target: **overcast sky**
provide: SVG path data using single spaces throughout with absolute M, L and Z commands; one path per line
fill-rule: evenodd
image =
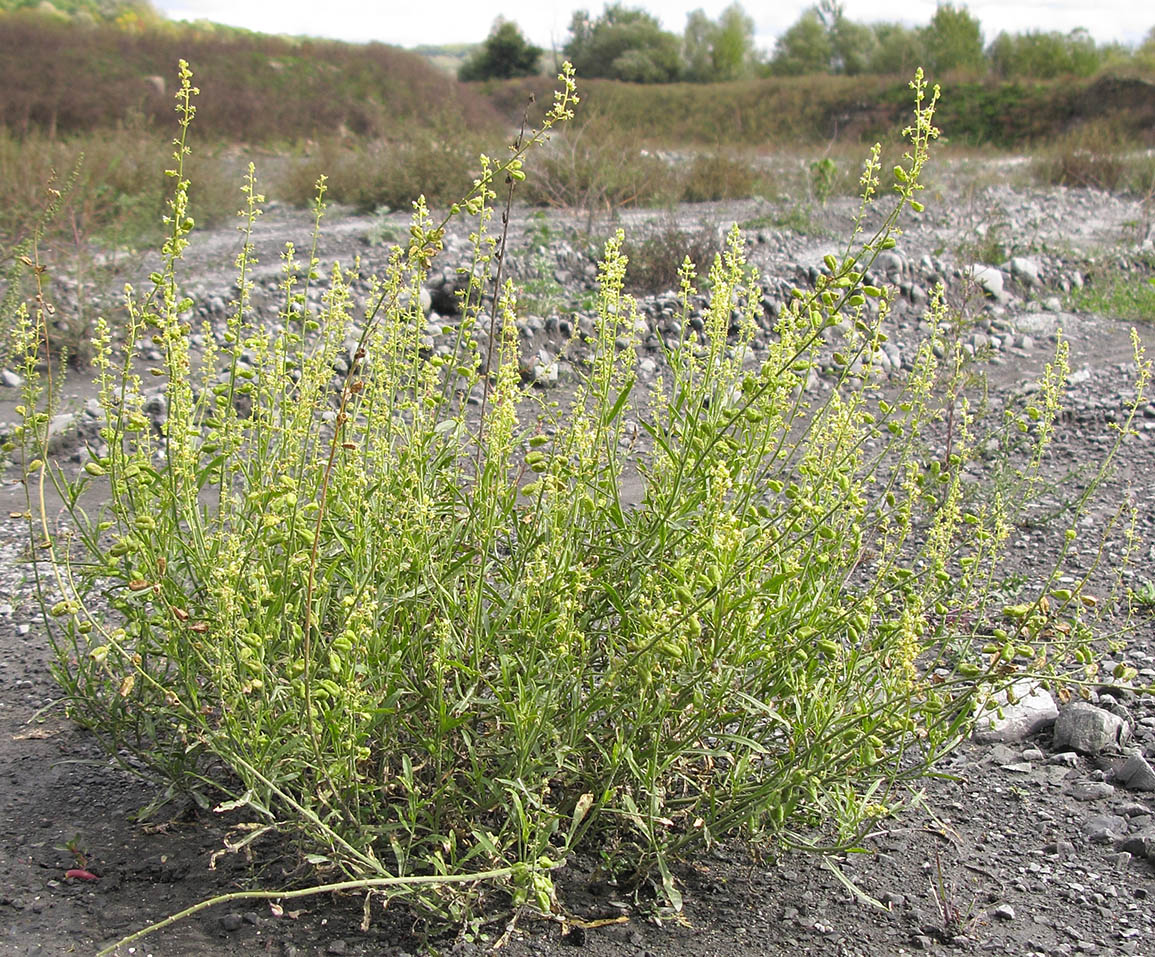
M 207 0 L 159 0 L 155 4 L 172 19 L 205 19 L 269 33 L 324 36 L 353 41 L 377 41 L 409 47 L 425 43 L 481 42 L 498 14 L 516 22 L 533 42 L 548 49 L 563 46 L 573 9 L 584 8 L 599 14 L 603 3 L 566 0 L 507 0 L 499 5 L 468 0 L 426 0 L 374 3 L 363 0 Z M 973 0 L 965 5 L 982 23 L 987 43 L 1001 31 L 1020 32 L 1033 29 L 1068 31 L 1083 26 L 1100 42 L 1138 43 L 1155 22 L 1155 6 L 1145 0 L 1022 0 Z M 900 19 L 911 25 L 927 24 L 936 7 L 935 0 L 908 0 L 900 5 L 882 0 L 845 0 L 846 15 L 852 19 L 867 22 Z M 771 50 L 776 37 L 816 0 L 789 0 L 772 4 L 749 2 L 742 5 L 755 19 L 758 46 Z M 626 6 L 642 7 L 658 17 L 666 29 L 681 34 L 689 10 L 701 8 L 714 19 L 730 0 L 654 0 L 638 3 L 627 1 Z

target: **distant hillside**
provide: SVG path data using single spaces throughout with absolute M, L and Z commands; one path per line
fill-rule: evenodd
M 253 143 L 275 143 L 338 133 L 387 138 L 406 128 L 460 125 L 479 131 L 500 126 L 496 112 L 479 93 L 464 87 L 416 53 L 376 43 L 361 45 L 331 41 L 275 37 L 209 24 L 180 24 L 128 15 L 148 5 L 129 4 L 111 20 L 0 8 L 0 125 L 18 134 L 39 130 L 56 136 L 142 124 L 172 127 L 172 91 L 178 58 L 189 60 L 199 87 L 197 126 L 200 135 Z
M 412 52 L 421 55 L 437 68 L 456 78 L 460 67 L 469 56 L 478 48 L 481 44 L 456 44 L 434 45 L 425 44 L 412 48 Z

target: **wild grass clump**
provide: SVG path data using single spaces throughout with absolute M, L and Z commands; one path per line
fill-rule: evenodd
M 623 242 L 620 250 L 630 265 L 623 285 L 627 290 L 644 295 L 678 291 L 682 285 L 683 268 L 688 261 L 696 274 L 705 275 L 722 248 L 717 229 L 704 226 L 684 230 L 675 220 L 669 219 L 655 232 L 643 239 Z
M 146 294 L 127 297 L 127 352 L 115 355 L 105 322 L 95 341 L 104 444 L 75 480 L 40 454 L 48 419 L 34 360 L 26 365 L 24 445 L 29 489 L 56 484 L 68 519 L 55 528 L 34 496 L 32 538 L 55 569 L 40 585 L 70 714 L 169 786 L 244 814 L 243 846 L 270 831 L 294 835 L 320 873 L 376 899 L 402 895 L 445 919 L 461 919 L 500 891 L 520 907 L 562 915 L 551 873 L 578 849 L 597 849 L 608 872 L 678 908 L 681 898 L 671 865 L 681 854 L 731 835 L 822 850 L 843 846 L 903 802 L 902 783 L 922 775 L 966 734 L 988 690 L 1021 675 L 1043 675 L 1088 638 L 1077 593 L 1056 591 L 1001 618 L 996 564 L 1052 431 L 1066 366 L 1062 349 L 1029 406 L 1010 412 L 1004 426 L 1031 439 L 1020 472 L 981 500 L 966 495 L 981 452 L 956 367 L 924 343 L 903 386 L 881 402 L 868 397 L 891 294 L 862 280 L 908 205 L 917 209 L 935 102 L 915 77 L 916 111 L 891 210 L 876 234 L 853 233 L 842 256 L 827 256 L 817 288 L 797 291 L 756 362 L 752 348 L 762 297 L 736 228 L 708 271 L 709 306 L 695 310 L 697 270 L 682 262 L 678 337 L 664 380 L 644 390 L 636 375 L 638 320 L 619 233 L 605 245 L 589 364 L 571 404 L 545 407 L 520 383 L 516 289 L 502 278 L 503 243 L 490 232 L 492 202 L 524 178 L 523 158 L 576 102 L 569 72 L 545 123 L 501 162 L 485 159 L 472 191 L 450 211 L 474 222 L 475 259 L 452 354 L 428 356 L 417 293 L 444 234 L 418 199 L 409 236 L 359 302 L 350 271 L 285 252 L 281 316 L 264 326 L 249 307 L 252 245 L 242 246 L 236 296 L 222 337 L 205 327 L 205 352 L 194 352 L 178 270 L 190 227 L 185 142 L 192 90 L 182 67 L 181 128 L 163 262 Z M 847 373 L 823 394 L 804 388 L 832 327 L 848 330 L 835 358 Z M 109 506 L 92 517 L 75 505 L 90 483 L 108 490 Z M 878 149 L 862 172 L 863 211 L 878 199 Z M 148 419 L 145 395 L 160 386 L 168 409 L 162 431 Z M 635 416 L 647 451 L 635 465 L 623 442 Z M 952 410 L 946 452 L 930 451 L 944 403 Z M 245 229 L 260 215 L 258 187 L 250 170 Z M 23 314 L 22 337 L 33 351 L 42 313 Z M 624 478 L 635 468 L 642 489 L 633 505 L 623 497 Z M 332 375 L 347 336 L 355 340 L 346 374 Z M 485 290 L 497 290 L 493 314 L 482 310 Z
M 685 167 L 679 186 L 679 201 L 692 203 L 751 197 L 757 195 L 769 195 L 773 190 L 773 183 L 766 171 L 758 169 L 754 164 L 738 156 L 716 153 L 703 153 L 693 157 Z

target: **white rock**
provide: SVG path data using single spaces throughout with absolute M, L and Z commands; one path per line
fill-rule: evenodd
M 1018 281 L 1028 286 L 1033 286 L 1039 283 L 1039 263 L 1033 259 L 1026 257 L 1015 257 L 1010 260 L 1010 270 L 1013 277 Z
M 975 264 L 967 268 L 968 275 L 987 295 L 1000 302 L 1004 302 L 1007 297 L 1005 291 L 1005 278 L 1003 272 L 996 267 L 982 264 Z
M 1020 679 L 1013 684 L 1010 689 L 1015 699 L 1014 703 L 1008 703 L 1008 695 L 1005 690 L 992 696 L 988 706 L 979 712 L 974 732 L 975 740 L 986 743 L 1019 741 L 1055 720 L 1059 713 L 1051 694 L 1029 679 Z

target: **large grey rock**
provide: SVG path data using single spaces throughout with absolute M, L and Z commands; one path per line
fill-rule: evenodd
M 1107 750 L 1120 750 L 1130 737 L 1130 729 L 1124 719 L 1106 710 L 1082 701 L 1077 701 L 1069 704 L 1062 710 L 1055 722 L 1053 750 L 1072 750 L 1085 754 L 1097 754 Z
M 1119 850 L 1130 853 L 1134 856 L 1155 859 L 1155 828 L 1147 828 L 1135 834 L 1129 835 L 1121 840 L 1115 847 Z
M 1098 801 L 1111 797 L 1115 792 L 1115 788 L 1110 784 L 1104 781 L 1079 781 L 1069 786 L 1068 792 L 1075 800 L 1089 802 Z
M 1155 791 L 1155 771 L 1147 760 L 1139 753 L 1133 753 L 1115 773 L 1115 780 L 1127 788 L 1133 790 Z
M 1049 692 L 1027 679 L 1021 679 L 1012 684 L 1010 689 L 1015 703 L 1009 703 L 1007 691 L 998 692 L 988 703 L 992 706 L 981 711 L 977 719 L 974 734 L 975 739 L 983 743 L 1014 742 L 1022 740 L 1055 720 L 1059 712 Z
M 1127 821 L 1118 815 L 1110 814 L 1092 816 L 1083 826 L 1083 833 L 1090 844 L 1114 844 L 1127 835 L 1128 828 Z

